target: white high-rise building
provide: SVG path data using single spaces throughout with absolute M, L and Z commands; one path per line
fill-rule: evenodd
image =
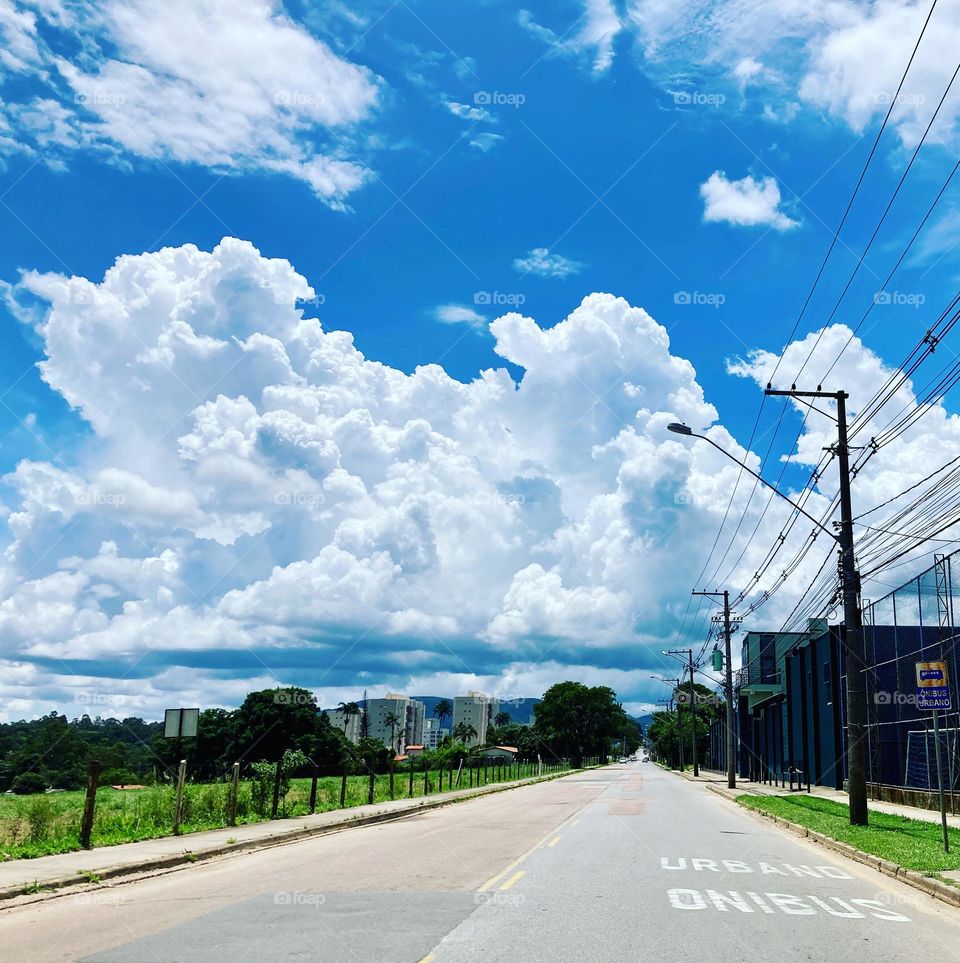
M 450 729 L 440 726 L 439 720 L 435 718 L 431 718 L 424 721 L 423 736 L 423 744 L 426 749 L 436 749 L 450 734 Z
M 456 732 L 457 728 L 461 723 L 471 726 L 477 734 L 468 739 L 466 744 L 470 746 L 481 746 L 486 744 L 487 730 L 499 710 L 499 700 L 477 691 L 470 691 L 464 696 L 457 696 L 454 700 L 452 733 Z
M 369 736 L 392 748 L 402 747 L 407 744 L 421 744 L 423 735 L 424 704 L 405 695 L 394 693 L 389 693 L 383 698 L 368 700 L 367 704 Z M 393 713 L 398 721 L 392 728 L 387 721 Z
M 339 709 L 327 710 L 327 715 L 332 727 L 344 733 L 346 739 L 353 744 L 358 744 L 360 737 L 364 710 L 361 708 L 358 714 L 345 714 Z

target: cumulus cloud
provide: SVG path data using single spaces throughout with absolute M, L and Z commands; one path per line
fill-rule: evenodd
M 512 312 L 490 323 L 495 352 L 523 376 L 495 367 L 461 383 L 433 364 L 405 373 L 361 355 L 348 331 L 328 329 L 304 310 L 313 290 L 286 260 L 265 258 L 248 242 L 227 238 L 209 252 L 190 245 L 122 258 L 99 280 L 27 272 L 17 287 L 48 304 L 36 331 L 46 351 L 40 374 L 91 427 L 64 465 L 25 460 L 4 480 L 11 492 L 0 578 L 0 692 L 6 714 L 24 715 L 95 694 L 102 704 L 157 715 L 173 694 L 200 704 L 234 704 L 249 687 L 282 683 L 306 684 L 328 703 L 346 691 L 478 686 L 507 695 L 537 695 L 545 684 L 567 676 L 616 685 L 631 706 L 650 700 L 649 676 L 683 616 L 692 568 L 705 558 L 729 500 L 739 469 L 709 446 L 686 443 L 665 431 L 669 421 L 684 420 L 757 469 L 760 462 L 723 428 L 688 362 L 672 354 L 667 333 L 646 311 L 610 294 L 590 294 L 567 317 L 547 326 Z M 888 457 L 858 476 L 858 497 L 880 500 L 960 443 L 958 422 L 939 407 Z M 779 502 L 761 517 L 761 504 L 749 505 L 730 584 L 747 584 L 789 513 Z M 849 390 L 870 394 L 887 369 L 855 338 L 835 374 Z M 830 421 L 810 416 L 794 460 L 813 464 L 829 439 Z M 775 359 L 761 352 L 736 363 L 731 373 L 765 383 Z M 841 325 L 826 331 L 816 349 L 828 358 L 850 335 Z M 763 610 L 766 625 L 785 615 L 793 599 L 783 592 Z M 811 557 L 796 570 L 796 586 L 813 576 L 821 559 Z M 815 342 L 809 339 L 789 347 L 786 370 Z M 745 510 L 748 490 L 740 488 L 730 511 Z M 789 536 L 784 552 L 804 544 L 804 531 Z M 810 509 L 825 508 L 828 499 L 815 492 Z M 895 402 L 913 397 L 906 383 Z
M 766 225 L 780 231 L 788 230 L 797 227 L 799 222 L 790 218 L 780 209 L 781 195 L 776 181 L 772 176 L 756 179 L 749 175 L 739 180 L 729 180 L 724 171 L 716 170 L 700 187 L 700 194 L 704 201 L 704 222 L 723 222 L 738 226 L 749 226 Z
M 514 259 L 513 266 L 516 271 L 525 274 L 531 274 L 551 278 L 563 278 L 579 272 L 586 266 L 582 263 L 550 252 L 548 248 L 541 247 L 533 249 L 524 257 Z
M 380 82 L 369 70 L 342 58 L 268 0 L 257 0 L 239 5 L 220 0 L 175 0 L 161 5 L 143 0 L 112 0 L 104 5 L 80 3 L 66 11 L 44 4 L 34 12 L 15 13 L 6 1 L 0 3 L 0 31 L 7 43 L 0 65 L 14 79 L 28 76 L 39 82 L 46 95 L 25 101 L 20 85 L 3 106 L 12 135 L 6 149 L 38 154 L 61 164 L 71 150 L 85 148 L 122 156 L 201 165 L 225 172 L 258 170 L 283 174 L 306 182 L 319 197 L 336 207 L 369 176 L 363 162 L 352 156 L 351 132 L 377 105 Z

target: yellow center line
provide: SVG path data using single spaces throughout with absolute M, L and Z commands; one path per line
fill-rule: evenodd
M 430 953 L 419 961 L 419 963 L 430 963 L 434 958 L 434 954 Z
M 556 836 L 548 843 L 548 847 L 552 847 L 556 845 L 560 841 L 560 837 Z
M 525 871 L 519 870 L 498 888 L 502 891 L 507 890 L 513 886 L 525 875 Z

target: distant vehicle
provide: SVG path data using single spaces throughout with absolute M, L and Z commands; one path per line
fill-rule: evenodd
M 627 757 L 620 757 L 618 761 L 620 764 L 626 763 L 630 761 Z

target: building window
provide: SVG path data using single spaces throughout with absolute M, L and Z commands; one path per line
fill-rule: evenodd
M 760 681 L 764 684 L 774 684 L 778 682 L 776 666 L 776 651 L 775 647 L 776 639 L 774 635 L 765 635 L 761 637 L 760 650 Z

